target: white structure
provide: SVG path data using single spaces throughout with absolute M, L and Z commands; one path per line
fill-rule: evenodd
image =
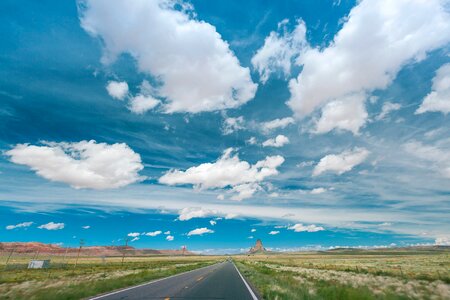
M 50 260 L 31 260 L 28 265 L 28 269 L 33 269 L 48 268 L 50 265 Z

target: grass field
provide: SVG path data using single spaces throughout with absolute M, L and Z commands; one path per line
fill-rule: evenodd
M 347 252 L 342 252 L 281 254 L 273 255 L 233 256 L 234 261 L 243 274 L 259 292 L 264 299 L 363 299 L 434 299 L 438 300 L 450 299 L 450 251 L 415 251 L 395 252 L 372 251 Z M 12 258 L 5 269 L 4 265 L 8 256 L 0 256 L 0 261 L 3 265 L 0 270 L 0 299 L 79 299 L 120 288 L 130 286 L 208 265 L 224 259 L 224 256 L 174 256 L 126 257 L 123 265 L 120 257 L 81 257 L 75 268 L 75 257 L 54 256 L 50 257 L 40 256 L 40 259 L 51 258 L 52 263 L 49 269 L 27 270 L 26 265 L 32 257 L 17 255 Z
M 308 253 L 284 255 L 261 255 L 236 257 L 237 266 L 241 271 L 258 290 L 264 299 L 427 299 L 450 299 L 450 259 L 449 252 L 409 253 L 388 252 L 384 253 L 359 252 L 346 254 L 338 253 L 330 254 Z
M 52 263 L 50 268 L 29 270 L 25 268 L 31 257 L 22 256 L 15 258 L 6 268 L 2 267 L 0 274 L 0 299 L 80 299 L 116 289 L 133 285 L 191 270 L 211 264 L 218 261 L 219 257 L 192 256 L 182 257 L 126 257 L 124 264 L 121 263 L 122 257 L 109 257 L 105 259 L 98 257 L 81 257 L 75 268 L 75 257 L 63 260 L 63 257 L 52 257 Z

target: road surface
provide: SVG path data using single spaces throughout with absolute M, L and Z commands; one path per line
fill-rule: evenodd
M 227 261 L 206 267 L 183 273 L 125 289 L 91 298 L 91 300 L 117 300 L 121 299 L 125 300 L 150 299 L 210 299 L 257 300 L 258 298 L 232 262 Z

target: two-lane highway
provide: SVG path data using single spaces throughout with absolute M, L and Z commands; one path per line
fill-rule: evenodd
M 129 300 L 146 299 L 213 299 L 254 300 L 259 299 L 232 262 L 227 261 L 162 279 L 157 280 L 147 283 L 91 298 L 91 300 L 95 300 L 99 299 L 106 300 L 114 300 L 125 299 Z

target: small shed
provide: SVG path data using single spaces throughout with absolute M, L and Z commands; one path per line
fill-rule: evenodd
M 48 268 L 50 265 L 50 260 L 31 260 L 28 265 L 28 269 L 35 269 Z

